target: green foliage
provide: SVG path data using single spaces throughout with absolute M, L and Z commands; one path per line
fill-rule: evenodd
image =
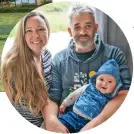
M 21 12 L 25 13 L 26 11 L 26 13 L 31 11 L 35 9 L 36 7 L 37 9 L 37 5 L 35 5 L 31 4 L 33 5 L 28 5 L 24 4 L 26 5 L 18 5 L 15 7 L 16 6 L 6 7 L 1 8 L 3 7 L 0 8 L 0 13 L 17 13 Z

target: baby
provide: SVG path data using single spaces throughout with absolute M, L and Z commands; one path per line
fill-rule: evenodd
M 111 99 L 117 95 L 119 90 L 122 85 L 122 83 L 120 77 L 120 72 L 119 67 L 117 63 L 114 59 L 111 59 L 104 63 L 100 68 L 97 73 L 93 75 L 89 81 L 89 84 L 83 86 L 72 93 L 66 98 L 65 98 L 60 107 L 60 114 L 61 114 L 58 118 L 61 123 L 68 128 L 69 132 L 72 133 L 79 132 L 85 125 L 99 114 L 110 99 Z M 72 105 L 73 104 L 73 110 L 66 113 L 67 114 L 62 114 L 68 106 Z

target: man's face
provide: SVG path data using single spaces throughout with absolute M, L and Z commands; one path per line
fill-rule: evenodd
M 78 14 L 74 13 L 76 14 L 73 14 L 72 19 L 72 23 L 70 28 L 68 28 L 68 30 L 71 36 L 72 36 L 76 46 L 76 51 L 77 49 L 79 50 L 83 49 L 88 50 L 86 49 L 92 50 L 92 49 L 94 46 L 94 37 L 97 30 L 98 26 L 99 25 L 95 24 L 95 21 L 92 15 L 88 13 L 84 13 Z

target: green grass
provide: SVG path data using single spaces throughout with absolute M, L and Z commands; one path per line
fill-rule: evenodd
M 0 56 L 2 53 L 3 47 L 5 43 L 5 40 L 0 40 Z
M 44 6 L 38 7 L 41 9 L 42 9 L 47 12 L 60 12 L 67 11 L 68 7 L 72 2 L 56 2 L 54 3 L 48 4 Z
M 21 18 L 27 13 L 0 13 L 0 19 L 1 17 L 0 26 L 0 54 L 1 54 L 4 44 L 6 40 L 9 35 L 9 34 L 16 24 L 20 19 Z
M 48 19 L 50 26 L 51 32 L 66 31 L 67 29 L 68 24 L 67 20 L 67 16 L 66 12 L 68 7 L 72 2 L 58 2 L 54 3 L 48 4 L 47 5 L 36 8 L 38 7 L 35 5 L 29 5 L 13 7 L 8 7 L 0 8 L 0 55 L 1 55 L 4 45 L 5 42 L 8 36 L 11 37 L 13 37 L 14 36 L 16 32 L 17 26 L 15 28 L 16 23 L 25 15 L 29 12 L 35 9 L 38 10 L 43 10 L 41 11 L 45 12 L 46 16 Z M 5 91 L 2 89 L 1 82 L 1 78 L 0 80 L 0 91 Z M 12 29 L 12 33 L 11 31 Z
M 15 6 L 7 7 L 2 7 L 4 8 L 0 7 L 0 13 L 11 13 L 24 12 L 22 13 L 27 12 L 29 12 L 36 8 L 37 8 L 37 6 L 33 4 L 29 5 L 31 4 L 28 5 L 26 4 L 22 6 L 21 5 L 17 5 L 15 8 Z
M 19 13 L 0 13 L 0 20 L 1 18 L 0 25 L 0 54 L 1 54 L 4 44 L 11 31 L 19 20 L 25 15 L 28 13 L 24 12 L 21 12 Z

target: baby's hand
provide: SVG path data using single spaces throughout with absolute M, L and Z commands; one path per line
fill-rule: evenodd
M 63 114 L 65 112 L 66 106 L 62 104 L 61 103 L 59 110 L 60 114 Z

